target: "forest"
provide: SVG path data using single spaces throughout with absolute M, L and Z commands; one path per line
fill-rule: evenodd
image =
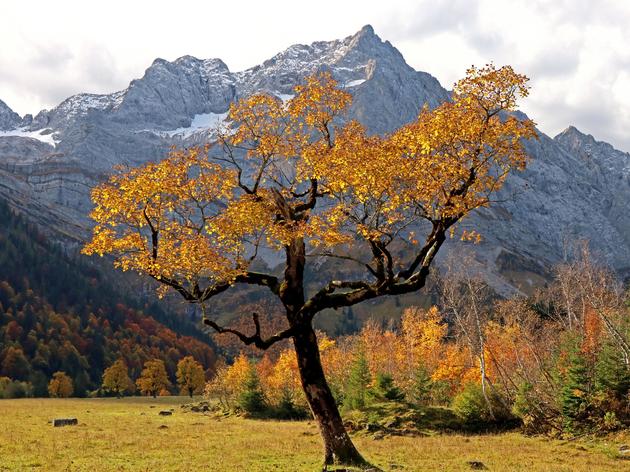
M 41 231 L 13 212 L 4 201 L 0 201 L 0 220 L 4 222 L 0 230 L 0 379 L 0 397 L 48 396 L 48 385 L 55 372 L 63 372 L 73 379 L 74 396 L 98 395 L 104 370 L 120 358 L 124 359 L 133 378 L 139 377 L 144 363 L 151 359 L 163 359 L 170 376 L 174 379 L 178 360 L 191 354 L 211 374 L 217 357 L 211 339 L 194 326 L 191 321 L 171 314 L 154 302 L 142 302 L 120 291 L 99 267 L 51 242 Z

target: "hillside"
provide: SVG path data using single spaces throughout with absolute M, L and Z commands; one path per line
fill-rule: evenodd
M 32 383 L 34 395 L 46 395 L 47 382 L 55 371 L 66 371 L 74 380 L 75 395 L 83 396 L 100 386 L 103 370 L 122 356 L 129 366 L 132 379 L 138 376 L 145 360 L 158 357 L 164 360 L 173 380 L 176 364 L 183 356 L 192 355 L 208 370 L 213 371 L 216 356 L 210 340 L 188 321 L 166 311 L 157 304 L 143 304 L 126 295 L 120 293 L 96 266 L 89 265 L 84 259 L 67 254 L 9 208 L 6 202 L 0 200 L 0 331 L 0 376 Z

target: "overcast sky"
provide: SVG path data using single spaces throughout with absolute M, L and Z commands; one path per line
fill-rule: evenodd
M 106 2 L 74 1 L 0 0 L 0 98 L 21 115 L 52 107 L 71 95 L 79 92 L 108 93 L 125 88 L 132 79 L 139 77 L 157 56 L 170 60 L 187 54 L 202 58 L 221 57 L 234 72 L 256 65 L 292 44 L 341 38 L 357 32 L 364 24 L 372 24 L 377 34 L 398 48 L 412 67 L 433 74 L 449 89 L 471 64 L 482 65 L 493 60 L 498 65 L 508 64 L 531 77 L 532 92 L 522 108 L 547 134 L 554 135 L 571 125 L 630 152 L 630 0 L 377 0 L 244 1 L 240 0 L 166 1 L 110 0 Z

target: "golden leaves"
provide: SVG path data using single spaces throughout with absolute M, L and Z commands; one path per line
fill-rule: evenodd
M 447 228 L 474 209 L 488 205 L 492 194 L 501 187 L 510 171 L 524 168 L 527 158 L 522 141 L 536 136 L 533 122 L 510 115 L 520 97 L 528 95 L 527 78 L 506 66 L 498 69 L 491 65 L 468 70 L 467 76 L 455 85 L 452 100 L 431 111 L 425 106 L 415 121 L 385 136 L 370 136 L 359 122 L 339 119 L 351 102 L 351 94 L 339 88 L 329 73 L 315 74 L 295 89 L 295 96 L 286 102 L 265 94 L 256 94 L 231 105 L 228 117 L 232 127 L 218 137 L 219 147 L 173 151 L 166 160 L 119 172 L 93 191 L 95 229 L 91 242 L 83 249 L 86 254 L 114 254 L 118 267 L 144 272 L 161 279 L 169 278 L 194 283 L 203 278 L 212 283 L 229 283 L 243 271 L 260 243 L 278 249 L 302 238 L 310 245 L 339 246 L 359 240 L 378 241 L 387 244 L 399 235 L 415 245 L 419 238 L 411 231 L 420 219 L 448 222 Z M 464 232 L 463 239 L 474 240 L 480 238 L 475 232 Z
M 116 257 L 115 265 L 125 270 L 133 269 L 159 278 L 181 277 L 187 280 L 206 277 L 222 280 L 228 280 L 236 275 L 242 243 L 240 234 L 218 230 L 211 225 L 220 212 L 218 205 L 232 196 L 234 189 L 234 172 L 208 161 L 202 149 L 193 149 L 185 151 L 173 151 L 167 159 L 116 174 L 93 190 L 92 196 L 95 206 L 91 216 L 96 223 L 92 239 L 83 249 L 84 254 L 112 254 Z

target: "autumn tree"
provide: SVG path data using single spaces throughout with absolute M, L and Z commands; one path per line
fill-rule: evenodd
M 192 399 L 193 393 L 201 391 L 205 384 L 205 373 L 203 368 L 200 363 L 195 360 L 192 356 L 186 356 L 178 362 L 176 375 L 178 384 L 181 390 L 187 392 Z
M 129 377 L 128 372 L 128 367 L 123 359 L 118 359 L 117 361 L 104 371 L 102 388 L 113 393 L 119 398 L 121 398 L 123 394 L 131 389 L 133 385 L 132 381 Z
M 151 395 L 155 398 L 163 390 L 168 389 L 170 383 L 163 360 L 158 359 L 154 359 L 146 362 L 140 376 L 135 382 L 142 394 Z
M 479 273 L 475 271 L 476 262 L 471 253 L 460 254 L 456 257 L 451 256 L 447 262 L 447 272 L 440 282 L 439 287 L 441 302 L 446 312 L 455 322 L 457 337 L 466 344 L 470 353 L 474 356 L 479 368 L 479 376 L 482 395 L 486 404 L 490 418 L 494 417 L 493 407 L 488 390 L 492 385 L 489 378 L 487 364 L 486 327 L 489 320 L 489 311 L 491 291 Z
M 120 172 L 93 190 L 95 207 L 91 215 L 96 223 L 91 241 L 84 247 L 85 254 L 114 255 L 116 267 L 141 272 L 203 308 L 214 297 L 238 285 L 254 285 L 267 289 L 282 305 L 288 326 L 270 336 L 263 336 L 258 314 L 252 314 L 253 331 L 232 328 L 205 314 L 202 322 L 220 333 L 231 333 L 246 344 L 265 349 L 285 339 L 291 339 L 296 353 L 302 387 L 324 442 L 324 464 L 366 464 L 346 432 L 322 368 L 313 318 L 324 309 L 342 309 L 378 297 L 416 292 L 425 285 L 432 262 L 451 230 L 471 211 L 490 204 L 493 193 L 500 188 L 511 171 L 525 167 L 526 155 L 521 141 L 536 136 L 533 122 L 508 113 L 516 108 L 518 98 L 528 94 L 527 78 L 508 67 L 471 68 L 455 86 L 451 100 L 432 110 L 424 107 L 415 121 L 383 136 L 370 136 L 359 122 L 343 119 L 352 95 L 338 86 L 328 73 L 313 75 L 295 89 L 295 96 L 286 102 L 268 94 L 256 94 L 231 105 L 227 119 L 229 127 L 220 131 L 215 145 L 173 152 L 165 160 Z M 312 292 L 305 290 L 304 274 L 309 256 L 342 258 L 357 265 L 351 278 L 331 276 L 330 281 Z M 261 273 L 251 268 L 263 252 L 276 251 L 283 259 L 282 273 Z
M 624 300 L 623 284 L 619 282 L 613 271 L 596 261 L 592 256 L 586 241 L 578 241 L 568 246 L 573 254 L 572 258 L 556 267 L 554 271 L 555 278 L 551 295 L 555 299 L 559 300 L 560 309 L 552 310 L 550 314 L 559 321 L 564 324 L 566 329 L 579 331 L 584 337 L 587 344 L 593 337 L 593 330 L 604 329 L 623 355 L 623 362 L 630 371 L 630 339 L 625 331 Z
M 72 395 L 74 390 L 72 380 L 65 372 L 54 372 L 53 376 L 48 385 L 48 391 L 50 396 L 56 398 L 66 398 Z

